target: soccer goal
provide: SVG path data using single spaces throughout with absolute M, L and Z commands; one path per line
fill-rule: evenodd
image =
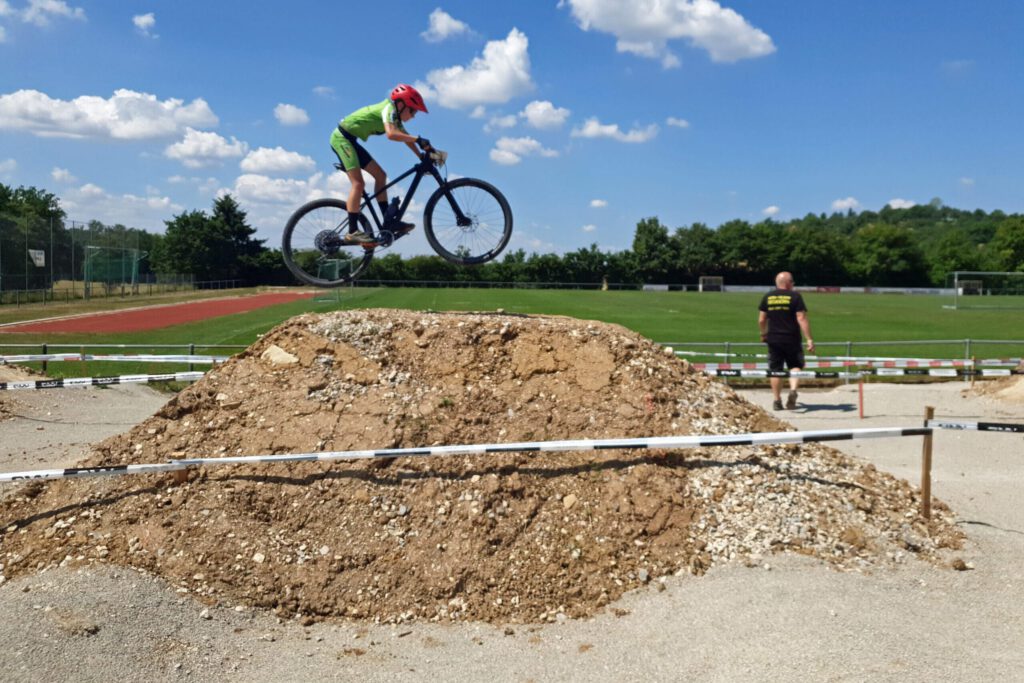
M 724 278 L 721 276 L 699 276 L 699 292 L 724 292 Z
M 84 277 L 85 299 L 97 294 L 96 285 L 103 286 L 102 295 L 109 296 L 119 290 L 122 295 L 126 293 L 137 294 L 139 283 L 139 263 L 146 257 L 147 253 L 138 249 L 94 246 L 87 246 L 85 250 L 84 269 Z
M 955 309 L 1024 309 L 1024 272 L 956 271 L 947 275 L 946 288 L 952 293 L 952 304 L 944 307 Z

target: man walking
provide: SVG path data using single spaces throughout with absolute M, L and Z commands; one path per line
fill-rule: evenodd
M 776 288 L 765 295 L 759 306 L 759 324 L 761 340 L 768 345 L 770 370 L 802 370 L 804 366 L 804 355 L 801 346 L 801 330 L 805 339 L 807 351 L 812 354 L 815 348 L 811 333 L 806 306 L 800 294 L 794 291 L 794 279 L 790 272 L 779 272 L 775 279 Z M 785 407 L 791 410 L 796 408 L 798 393 L 798 378 L 790 376 L 789 381 L 790 388 Z M 781 377 L 771 377 L 770 382 L 774 398 L 773 409 L 783 410 L 781 395 Z

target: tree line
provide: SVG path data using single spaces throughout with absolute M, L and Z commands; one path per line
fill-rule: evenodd
M 562 254 L 509 251 L 492 263 L 473 268 L 455 266 L 433 255 L 406 257 L 387 252 L 373 260 L 363 279 L 376 280 L 548 283 L 693 284 L 703 275 L 721 275 L 727 284 L 768 285 L 779 270 L 790 270 L 800 283 L 828 286 L 944 286 L 949 272 L 957 270 L 1024 271 L 1024 216 L 1000 211 L 967 211 L 949 207 L 936 198 L 927 204 L 904 208 L 812 214 L 793 220 L 729 221 L 715 228 L 699 223 L 670 229 L 653 216 L 638 221 L 630 250 L 603 251 L 595 244 Z M 87 245 L 139 249 L 148 255 L 139 268 L 142 273 L 191 275 L 196 281 L 238 280 L 250 285 L 294 283 L 282 262 L 280 251 L 257 239 L 246 214 L 230 194 L 215 199 L 210 211 L 188 210 L 167 221 L 163 235 L 118 225 L 69 223 L 57 197 L 44 189 L 0 186 L 0 289 L 41 288 L 49 281 L 81 276 L 82 256 Z M 44 250 L 52 261 L 40 269 L 29 259 L 27 250 Z

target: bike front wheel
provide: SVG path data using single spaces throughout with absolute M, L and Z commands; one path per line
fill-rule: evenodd
M 297 209 L 287 223 L 283 234 L 282 251 L 285 264 L 295 277 L 307 284 L 319 287 L 336 287 L 354 280 L 365 271 L 373 257 L 373 248 L 344 244 L 344 237 L 349 231 L 349 218 L 345 201 L 327 198 L 312 201 Z M 371 233 L 368 219 L 360 213 L 360 231 Z
M 447 261 L 461 265 L 478 265 L 492 260 L 504 250 L 510 240 L 513 224 L 512 212 L 506 199 L 498 189 L 486 182 L 471 178 L 460 178 L 444 184 L 433 193 L 426 203 L 423 216 L 425 235 L 431 247 Z

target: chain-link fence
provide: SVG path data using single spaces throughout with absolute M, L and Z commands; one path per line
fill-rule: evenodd
M 148 256 L 152 251 L 158 236 L 121 225 L 108 226 L 97 221 L 81 222 L 0 213 L 0 304 L 68 301 L 81 298 L 138 296 L 197 288 L 193 275 L 169 275 L 153 273 Z

